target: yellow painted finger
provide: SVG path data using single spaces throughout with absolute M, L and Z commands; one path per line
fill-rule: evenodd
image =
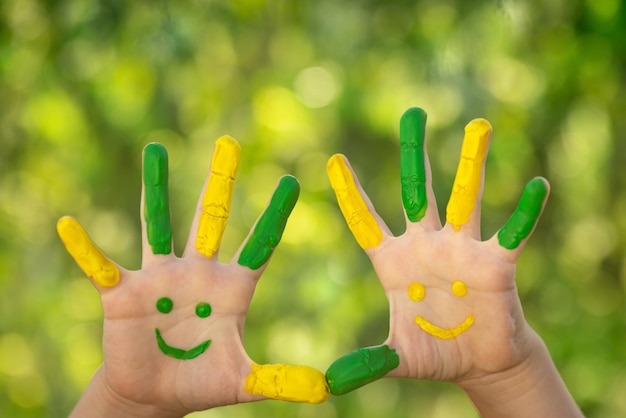
M 465 128 L 465 135 L 462 147 L 461 155 L 449 202 L 447 208 L 447 222 L 453 225 L 455 231 L 459 231 L 460 227 L 468 222 L 471 214 L 474 210 L 477 202 L 477 198 L 480 190 L 483 166 L 487 151 L 492 129 L 490 123 L 484 119 L 473 119 Z
M 238 142 L 230 136 L 222 136 L 216 141 L 208 183 L 201 202 L 201 211 L 196 240 L 197 251 L 207 257 L 212 257 L 219 248 L 229 215 L 236 172 L 239 164 L 241 148 Z
M 360 246 L 364 249 L 376 247 L 382 240 L 382 232 L 375 218 L 368 207 L 357 187 L 351 171 L 346 164 L 345 158 L 341 154 L 337 154 L 329 159 L 327 166 L 327 172 L 331 185 L 335 192 L 339 206 L 348 225 Z
M 99 286 L 106 287 L 112 287 L 118 284 L 120 279 L 120 272 L 116 265 L 111 261 L 96 247 L 80 224 L 74 219 L 70 217 L 62 217 L 57 224 L 57 231 L 67 250 L 87 276 L 93 279 Z
M 329 390 L 325 375 L 319 371 L 310 367 L 279 364 L 270 364 L 264 365 L 252 364 L 252 372 L 247 376 L 244 388 L 247 393 L 264 396 L 268 398 L 296 402 L 304 402 L 314 404 L 320 403 L 326 401 L 329 396 Z

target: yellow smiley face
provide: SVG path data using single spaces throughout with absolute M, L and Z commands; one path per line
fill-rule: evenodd
M 432 323 L 421 316 L 416 316 L 415 323 L 423 330 L 427 333 L 438 338 L 445 339 L 451 339 L 467 331 L 474 322 L 474 317 L 472 312 L 464 320 L 456 326 L 451 328 L 442 328 Z M 408 286 L 408 295 L 410 299 L 416 302 L 423 300 L 426 295 L 426 288 L 422 283 L 414 282 Z M 452 294 L 458 297 L 464 297 L 467 293 L 467 288 L 464 282 L 458 281 L 454 281 L 451 287 Z

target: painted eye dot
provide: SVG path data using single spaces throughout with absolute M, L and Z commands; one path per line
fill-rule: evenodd
M 460 281 L 454 281 L 452 285 L 452 293 L 456 296 L 457 296 L 461 297 L 466 295 L 467 293 L 467 289 L 466 284 Z
M 196 315 L 199 317 L 204 318 L 208 317 L 211 313 L 212 310 L 211 305 L 205 302 L 201 302 L 196 305 Z
M 156 301 L 156 307 L 159 312 L 166 314 L 170 312 L 173 308 L 173 302 L 170 298 L 164 297 L 161 298 Z
M 418 282 L 414 282 L 409 285 L 408 290 L 408 295 L 410 299 L 416 302 L 418 302 L 422 300 L 425 296 L 425 289 L 424 285 Z

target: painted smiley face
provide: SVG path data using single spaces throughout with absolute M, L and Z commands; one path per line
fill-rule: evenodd
M 451 339 L 461 334 L 469 329 L 474 322 L 474 317 L 472 312 L 461 323 L 451 328 L 442 328 L 432 323 L 421 316 L 415 316 L 415 322 L 422 330 L 431 335 L 443 339 Z M 426 290 L 424 284 L 417 282 L 412 282 L 408 288 L 408 295 L 410 299 L 416 302 L 423 300 L 426 295 Z M 451 287 L 452 294 L 459 297 L 464 297 L 467 293 L 467 288 L 464 282 L 458 281 L 454 281 Z
M 182 360 L 189 360 L 195 358 L 207 350 L 212 341 L 209 339 L 187 350 L 174 347 L 167 344 L 164 340 L 159 329 L 155 328 L 157 344 L 160 349 L 165 355 Z M 173 301 L 169 298 L 163 297 L 156 301 L 156 309 L 163 314 L 167 314 L 173 310 Z M 211 305 L 205 302 L 201 302 L 196 305 L 195 309 L 197 317 L 206 318 L 211 314 Z

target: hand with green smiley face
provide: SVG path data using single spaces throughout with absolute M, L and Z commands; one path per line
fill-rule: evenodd
M 465 390 L 483 417 L 582 416 L 561 380 L 543 342 L 525 320 L 515 284 L 515 264 L 526 242 L 535 227 L 547 199 L 550 187 L 544 178 L 534 178 L 526 186 L 516 209 L 506 224 L 490 239 L 482 241 L 480 235 L 480 205 L 484 176 L 484 165 L 491 136 L 491 126 L 485 119 L 475 119 L 466 126 L 460 161 L 446 212 L 446 223 L 442 225 L 438 214 L 425 142 L 426 113 L 421 109 L 412 107 L 403 115 L 400 123 L 402 199 L 408 227 L 402 235 L 395 237 L 376 212 L 345 157 L 338 154 L 329 159 L 327 171 L 341 210 L 356 240 L 369 257 L 387 296 L 390 307 L 390 328 L 388 338 L 382 345 L 358 349 L 337 359 L 326 372 L 331 393 L 341 395 L 383 377 L 400 377 L 454 382 Z
M 260 365 L 253 362 L 246 353 L 242 341 L 245 318 L 256 285 L 281 237 L 287 221 L 299 195 L 299 185 L 294 177 L 285 176 L 280 179 L 269 202 L 244 243 L 229 263 L 218 262 L 217 255 L 229 214 L 235 177 L 240 157 L 240 145 L 233 139 L 225 135 L 217 140 L 209 174 L 200 198 L 185 251 L 179 259 L 173 252 L 168 191 L 168 156 L 165 147 L 156 143 L 147 144 L 143 156 L 142 224 L 143 238 L 142 268 L 137 271 L 126 270 L 109 259 L 95 246 L 79 223 L 69 216 L 60 219 L 56 228 L 68 251 L 100 292 L 104 315 L 103 336 L 103 362 L 70 416 L 107 417 L 179 417 L 191 412 L 226 405 L 272 398 L 297 402 L 319 403 L 326 400 L 329 392 L 324 374 L 310 367 L 278 364 Z

